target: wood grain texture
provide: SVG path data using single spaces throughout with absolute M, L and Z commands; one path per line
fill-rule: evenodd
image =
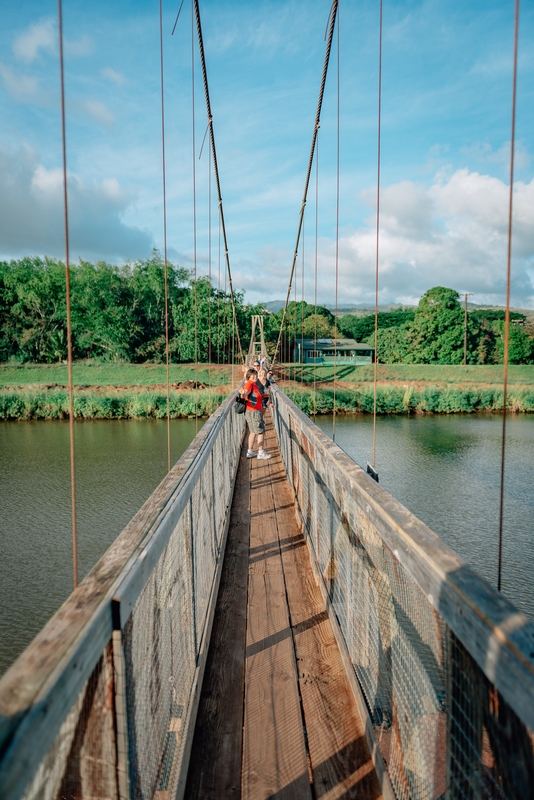
M 242 451 L 231 512 L 231 519 L 218 598 L 192 748 L 185 797 L 195 799 L 212 800 L 241 797 L 241 767 L 243 720 L 243 695 L 249 542 L 250 524 L 250 461 L 245 458 L 246 444 Z
M 288 484 L 275 479 L 284 470 L 279 458 L 271 462 L 273 502 L 275 507 L 289 607 L 292 633 L 297 659 L 300 687 L 316 798 L 376 800 L 382 795 L 365 737 L 365 729 L 356 705 L 322 596 L 313 576 L 306 543 L 299 529 L 291 503 L 291 494 Z
M 253 460 L 251 476 L 251 523 L 247 634 L 246 640 L 247 650 L 245 680 L 245 712 L 244 716 L 242 800 L 266 800 L 270 798 L 295 798 L 312 800 L 294 654 L 291 636 L 280 552 L 277 543 L 276 516 L 270 484 L 270 463 Z

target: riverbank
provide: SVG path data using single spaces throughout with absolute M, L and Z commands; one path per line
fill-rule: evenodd
M 167 396 L 165 387 L 157 389 L 142 387 L 117 388 L 111 387 L 92 387 L 87 389 L 77 388 L 74 393 L 74 409 L 76 417 L 83 420 L 96 419 L 164 419 L 167 415 Z M 68 418 L 69 410 L 69 398 L 67 389 L 63 387 L 44 388 L 26 387 L 0 388 L 0 420 L 59 420 Z M 170 391 L 170 415 L 172 419 L 191 418 L 207 416 L 214 412 L 227 395 L 226 386 L 216 389 L 187 389 Z
M 503 411 L 502 366 L 424 365 L 378 365 L 377 410 L 379 414 L 441 414 Z M 167 415 L 167 396 L 164 365 L 152 365 L 75 363 L 74 368 L 75 391 L 74 396 L 75 413 L 78 419 L 160 419 Z M 0 365 L 0 420 L 64 419 L 68 417 L 67 371 L 65 365 L 30 365 Z M 170 411 L 172 419 L 201 417 L 210 415 L 228 394 L 232 384 L 232 367 L 224 365 L 170 365 Z M 278 370 L 281 386 L 301 409 L 309 414 L 331 414 L 334 409 L 333 367 L 320 367 L 316 369 L 317 391 L 313 389 L 314 367 L 286 365 Z M 374 402 L 373 366 L 360 367 L 338 367 L 335 395 L 336 414 L 372 414 Z M 508 409 L 514 413 L 534 413 L 534 366 L 512 365 L 509 374 Z M 242 377 L 241 367 L 234 366 L 233 384 Z
M 503 387 L 487 385 L 478 386 L 472 385 L 435 384 L 421 385 L 412 384 L 400 385 L 381 383 L 377 385 L 377 413 L 382 414 L 440 414 L 486 412 L 499 412 L 503 410 Z M 167 398 L 165 386 L 102 387 L 76 388 L 74 394 L 75 416 L 80 419 L 161 419 L 167 416 Z M 65 387 L 46 387 L 25 386 L 0 388 L 0 420 L 24 420 L 67 419 L 69 406 L 68 392 Z M 228 394 L 228 385 L 214 388 L 187 388 L 170 390 L 170 416 L 174 419 L 210 416 Z M 334 387 L 330 385 L 319 385 L 315 394 L 312 387 L 282 381 L 281 387 L 306 414 L 331 414 L 334 409 Z M 374 384 L 366 383 L 355 386 L 337 386 L 335 392 L 336 414 L 373 414 L 374 398 Z M 508 410 L 514 413 L 534 413 L 534 386 L 511 386 L 508 395 Z
M 417 384 L 397 385 L 378 383 L 377 388 L 377 414 L 441 414 L 487 412 L 502 412 L 504 406 L 503 387 L 488 385 Z M 283 389 L 299 408 L 308 414 L 332 414 L 334 409 L 334 386 L 319 386 L 315 395 L 313 388 L 291 385 Z M 335 392 L 335 413 L 349 414 L 362 413 L 366 414 L 373 413 L 374 403 L 374 384 L 368 383 L 353 387 L 337 386 Z M 534 413 L 534 386 L 514 386 L 509 389 L 507 407 L 512 413 Z

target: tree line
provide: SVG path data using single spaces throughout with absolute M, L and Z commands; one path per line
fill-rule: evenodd
M 161 256 L 155 250 L 150 258 L 118 266 L 103 262 L 93 263 L 82 261 L 71 266 L 71 310 L 73 355 L 75 359 L 92 359 L 108 361 L 161 362 L 165 360 L 165 299 L 164 266 Z M 61 261 L 49 258 L 29 257 L 0 263 L 0 361 L 50 363 L 65 360 L 67 356 L 65 266 Z M 238 348 L 230 295 L 203 276 L 195 282 L 190 271 L 168 263 L 169 331 L 170 360 L 179 363 L 198 361 L 220 363 L 238 360 Z M 245 304 L 243 292 L 234 293 L 238 326 L 243 348 L 247 350 L 251 329 L 251 314 L 264 312 L 263 306 Z
M 165 360 L 165 302 L 164 263 L 157 250 L 148 259 L 118 265 L 81 261 L 71 267 L 71 295 L 73 354 L 75 359 L 158 363 Z M 51 363 L 67 359 L 65 268 L 61 261 L 50 258 L 29 257 L 0 263 L 0 362 Z M 201 362 L 224 363 L 240 360 L 230 295 L 204 276 L 194 281 L 190 271 L 168 263 L 169 329 L 170 359 L 175 363 Z M 464 312 L 457 292 L 441 286 L 426 291 L 415 310 L 402 309 L 378 313 L 378 360 L 382 363 L 422 363 L 461 364 L 464 356 Z M 288 306 L 281 341 L 280 360 L 289 361 L 298 338 L 331 338 L 336 334 L 375 346 L 375 316 L 346 314 L 337 318 L 326 307 L 292 301 Z M 504 312 L 500 310 L 476 310 L 468 312 L 467 333 L 467 360 L 469 364 L 502 363 L 504 348 Z M 245 304 L 243 291 L 234 294 L 239 333 L 244 352 L 248 351 L 252 314 L 263 314 L 268 352 L 273 356 L 284 312 L 269 314 L 262 304 Z M 509 363 L 534 364 L 534 332 L 522 314 L 511 312 Z

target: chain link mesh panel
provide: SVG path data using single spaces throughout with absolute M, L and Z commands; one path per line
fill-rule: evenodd
M 375 735 L 396 797 L 400 800 L 433 800 L 437 798 L 514 800 L 532 795 L 534 784 L 534 737 L 477 665 L 464 645 L 455 635 L 369 519 L 366 495 L 348 491 L 346 480 L 333 455 L 340 450 L 279 391 L 274 393 L 276 431 L 281 453 L 310 549 L 334 610 L 375 731 Z M 393 525 L 384 513 L 383 525 Z
M 217 567 L 223 556 L 222 547 L 231 498 L 233 480 L 239 456 L 243 427 L 242 418 L 229 412 L 222 422 L 210 453 L 197 477 L 191 496 L 165 548 L 141 593 L 123 630 L 129 757 L 130 795 L 136 800 L 169 797 L 182 756 L 190 718 L 192 691 L 196 681 L 200 653 L 207 645 L 206 638 L 209 610 L 214 599 Z
M 132 536 L 113 546 L 78 589 L 98 584 L 99 605 L 88 610 L 86 619 L 78 622 L 82 631 L 66 652 L 59 647 L 57 653 L 60 670 L 50 661 L 50 675 L 38 673 L 43 695 L 51 701 L 36 699 L 23 711 L 34 719 L 35 730 L 19 731 L 24 715 L 0 716 L 1 725 L 11 725 L 17 739 L 11 753 L 0 727 L 0 795 L 7 800 L 111 800 L 171 798 L 182 763 L 187 732 L 194 721 L 194 697 L 199 678 L 199 664 L 207 652 L 211 612 L 214 606 L 245 419 L 235 414 L 231 397 L 212 416 L 173 471 L 164 480 L 132 522 Z M 141 584 L 132 611 L 121 626 L 118 599 L 111 601 L 133 574 L 144 575 L 142 567 L 144 549 L 165 533 L 165 544 L 153 568 Z M 62 623 L 53 618 L 45 629 L 59 634 L 71 610 L 84 616 L 76 595 L 60 611 Z M 6 752 L 11 762 L 31 763 L 29 740 L 38 743 L 40 755 L 30 771 L 6 766 Z M 43 642 L 35 642 L 24 655 L 25 663 L 38 665 Z M 0 698 L 4 710 L 18 693 L 12 678 Z M 55 729 L 47 743 L 36 730 L 45 730 L 51 703 Z M 88 678 L 79 690 L 86 669 Z M 168 519 L 177 520 L 172 531 Z

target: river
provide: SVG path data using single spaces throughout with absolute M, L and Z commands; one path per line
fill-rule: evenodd
M 68 423 L 55 421 L 0 423 L 0 675 L 8 667 L 71 592 L 72 579 Z M 379 417 L 377 428 L 377 463 L 381 485 L 425 522 L 493 584 L 496 580 L 501 419 L 500 415 L 455 415 L 415 417 Z M 166 421 L 91 421 L 76 424 L 79 579 L 90 570 L 164 476 L 166 467 Z M 510 599 L 534 617 L 534 549 L 531 544 L 534 514 L 534 416 L 509 416 L 505 502 L 503 589 Z M 366 415 L 336 419 L 336 441 L 364 468 L 372 453 L 372 419 Z M 172 461 L 176 461 L 195 435 L 195 421 L 177 420 L 172 422 Z M 317 422 L 329 435 L 332 431 L 332 417 L 317 417 Z
M 502 416 L 498 414 L 452 415 L 404 416 L 383 416 L 377 418 L 377 468 L 381 486 L 393 495 L 426 524 L 495 587 L 497 575 Z M 506 458 L 503 527 L 503 551 L 502 590 L 511 601 L 534 618 L 534 416 L 519 414 L 507 416 Z M 373 421 L 371 416 L 336 416 L 335 440 L 363 469 L 372 459 Z M 317 424 L 332 438 L 332 417 L 317 417 Z
M 0 422 L 0 675 L 8 667 L 68 596 L 72 589 L 72 574 L 69 433 L 68 423 L 59 421 Z M 76 423 L 76 464 L 79 579 L 83 578 L 122 530 L 165 475 L 167 460 L 167 421 L 152 420 L 126 421 L 89 421 Z M 174 464 L 195 436 L 195 420 L 171 420 L 171 453 Z

